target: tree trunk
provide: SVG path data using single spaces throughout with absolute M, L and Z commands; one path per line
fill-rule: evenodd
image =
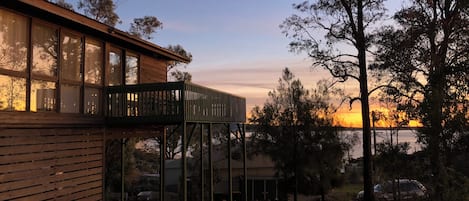
M 367 77 L 366 52 L 366 46 L 364 33 L 363 16 L 363 6 L 362 1 L 358 1 L 357 10 L 357 30 L 356 35 L 357 45 L 359 64 L 359 69 L 360 77 L 359 75 L 360 87 L 360 96 L 361 104 L 363 136 L 363 162 L 364 160 L 363 168 L 364 190 L 364 200 L 369 201 L 374 201 L 373 189 L 372 174 L 371 149 L 371 140 L 370 117 L 368 94 Z
M 433 196 L 433 200 L 444 201 L 444 190 L 446 182 L 446 170 L 443 164 L 441 156 L 441 148 L 440 150 L 442 127 L 442 100 L 444 91 L 442 83 L 444 83 L 443 80 L 440 67 L 436 67 L 433 77 L 430 82 L 431 86 L 430 105 L 430 110 L 431 118 L 430 116 L 429 143 L 429 149 L 431 165 L 431 168 L 433 176 L 432 182 L 434 186 Z

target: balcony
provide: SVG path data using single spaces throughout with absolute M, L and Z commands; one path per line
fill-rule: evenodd
M 240 97 L 198 85 L 186 82 L 170 82 L 166 83 L 161 83 L 145 84 L 122 86 L 111 86 L 106 88 L 106 120 L 108 124 L 128 125 L 143 124 L 175 124 L 184 122 L 207 123 L 244 123 L 246 119 L 246 111 L 245 98 Z

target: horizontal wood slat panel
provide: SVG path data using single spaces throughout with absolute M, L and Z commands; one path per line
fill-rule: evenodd
M 44 200 L 60 198 L 62 200 L 102 200 L 103 157 L 104 147 L 103 143 L 104 137 L 104 129 L 98 128 L 78 128 L 72 129 L 68 128 L 44 129 L 18 129 L 0 129 L 0 200 Z
M 84 115 L 72 114 L 65 114 L 49 112 L 40 112 L 36 113 L 30 112 L 8 112 L 0 111 L 0 128 L 25 128 L 29 127 L 31 128 L 70 127 L 74 128 L 78 127 L 82 127 L 99 126 L 103 125 L 105 120 L 104 117 L 97 117 Z
M 102 141 L 92 141 L 88 142 L 77 142 L 60 144 L 58 144 L 63 146 L 59 146 L 56 144 L 37 144 L 33 145 L 15 146 L 8 146 L 0 147 L 0 155 L 19 154 L 38 152 L 52 151 L 59 150 L 76 149 L 86 147 L 102 147 Z
M 70 195 L 59 197 L 61 196 L 56 197 L 55 201 L 66 201 L 83 199 L 86 200 L 101 200 L 102 198 L 102 192 L 101 187 L 96 188 L 85 191 L 82 191 L 70 192 L 71 194 Z

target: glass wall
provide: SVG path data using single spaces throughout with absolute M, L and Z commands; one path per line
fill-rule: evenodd
M 119 200 L 123 196 L 125 200 L 134 201 L 155 201 L 160 200 L 160 152 L 160 141 L 159 137 L 139 138 L 132 138 L 107 140 L 106 145 L 106 165 L 105 180 L 106 200 L 110 201 Z
M 57 37 L 58 33 L 57 28 L 48 25 L 37 23 L 33 23 L 32 28 L 32 49 L 33 47 L 32 56 L 32 71 L 34 76 L 46 79 L 55 81 L 57 76 L 57 55 L 58 41 Z
M 121 85 L 122 83 L 122 63 L 121 59 L 122 54 L 121 50 L 120 50 L 116 48 L 112 48 L 109 52 L 109 67 L 107 73 L 108 71 L 108 81 L 107 86 L 112 86 Z
M 33 80 L 31 83 L 31 101 L 30 110 L 34 112 L 41 111 L 55 111 L 56 109 L 56 101 L 55 96 L 56 86 L 55 82 L 50 82 L 37 80 Z
M 13 111 L 26 111 L 26 80 L 27 74 L 26 69 L 27 69 L 28 35 L 28 18 L 8 12 L 4 12 L 0 9 L 0 36 L 0 72 L 3 72 L 0 76 L 0 110 Z
M 101 114 L 101 105 L 103 78 L 103 43 L 93 39 L 86 38 L 85 46 L 84 75 L 85 88 L 84 95 L 84 113 L 91 115 L 97 115 Z
M 30 110 L 34 112 L 41 111 L 56 111 L 56 92 L 57 70 L 57 50 L 58 46 L 57 37 L 57 28 L 33 22 L 31 35 L 32 41 L 32 77 L 30 95 Z
M 105 51 L 104 42 L 91 38 L 86 37 L 82 34 L 36 19 L 29 18 L 0 8 L 0 110 L 7 111 L 20 111 L 43 112 L 49 111 L 65 113 L 82 113 L 90 115 L 102 115 L 103 84 L 109 86 L 138 84 L 139 62 L 139 54 L 122 49 L 113 47 Z M 106 73 L 104 68 L 107 62 Z M 104 57 L 106 51 L 107 53 L 108 57 Z M 103 78 L 107 73 L 107 79 Z M 108 62 L 103 59 L 108 58 Z
M 126 75 L 125 80 L 125 84 L 128 85 L 138 84 L 138 70 L 139 60 L 137 55 L 136 54 L 127 52 L 126 55 L 126 60 L 125 71 Z
M 61 99 L 60 108 L 60 112 L 65 113 L 80 113 L 80 99 L 82 80 L 81 62 L 82 54 L 82 40 L 80 36 L 66 32 L 62 32 L 61 47 L 61 74 L 60 101 Z

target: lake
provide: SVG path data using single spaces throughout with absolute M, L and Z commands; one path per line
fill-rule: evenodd
M 408 142 L 410 146 L 408 153 L 412 153 L 421 150 L 421 145 L 415 141 L 417 141 L 416 134 L 416 130 L 408 129 L 403 129 L 398 132 L 397 139 L 399 143 Z M 355 133 L 359 136 L 359 140 L 357 143 L 349 153 L 352 158 L 356 158 L 364 156 L 363 155 L 362 140 L 362 133 L 361 129 L 350 129 L 345 131 L 341 134 L 349 136 Z M 376 131 L 376 140 L 378 144 L 385 141 L 390 141 L 391 137 L 390 130 L 380 129 Z M 372 142 L 372 153 L 374 153 L 373 138 L 373 129 L 371 138 Z M 393 144 L 397 143 L 396 142 L 396 134 L 393 134 L 392 139 L 393 137 Z

